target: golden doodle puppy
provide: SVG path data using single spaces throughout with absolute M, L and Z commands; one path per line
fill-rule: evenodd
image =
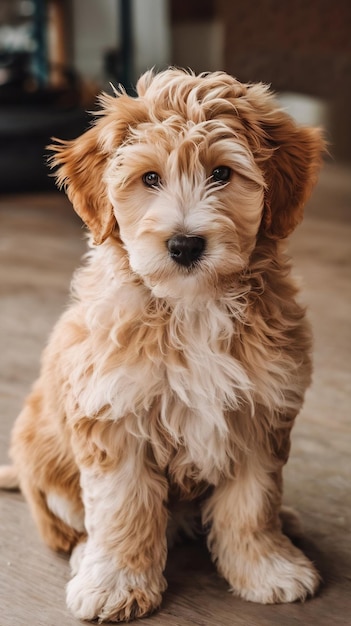
M 171 69 L 155 75 L 148 71 L 137 83 L 138 98 L 130 98 L 123 90 L 101 97 L 102 109 L 95 124 L 75 141 L 58 141 L 53 148 L 58 180 L 91 232 L 90 251 L 73 280 L 71 304 L 56 325 L 43 356 L 41 373 L 14 427 L 11 451 L 14 467 L 1 469 L 1 486 L 14 486 L 18 480 L 44 541 L 55 550 L 72 551 L 73 577 L 67 588 L 67 604 L 77 618 L 122 621 L 144 616 L 158 607 L 166 584 L 163 574 L 167 552 L 167 537 L 188 519 L 187 506 L 201 515 L 213 560 L 237 596 L 259 603 L 290 602 L 314 593 L 320 579 L 313 565 L 283 534 L 281 517 L 282 469 L 289 455 L 289 435 L 311 377 L 311 336 L 284 251 L 284 240 L 302 219 L 304 204 L 315 182 L 325 146 L 318 130 L 300 127 L 279 107 L 264 84 L 243 84 L 222 72 L 199 75 Z

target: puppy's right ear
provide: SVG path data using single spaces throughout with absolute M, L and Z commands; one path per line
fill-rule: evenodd
M 102 244 L 117 226 L 112 205 L 108 197 L 105 173 L 109 158 L 125 139 L 130 125 L 135 125 L 145 117 L 144 113 L 138 100 L 132 98 L 123 93 L 114 98 L 105 94 L 99 99 L 104 108 L 99 112 L 97 122 L 89 130 L 75 140 L 65 141 L 54 139 L 54 143 L 47 148 L 54 153 L 50 160 L 51 166 L 58 168 L 55 174 L 58 186 L 64 188 L 75 210 L 88 227 L 93 235 L 95 244 Z
M 104 172 L 106 164 L 107 156 L 99 145 L 98 138 L 98 127 L 93 127 L 77 139 L 72 141 L 63 141 L 55 139 L 56 143 L 48 147 L 56 153 L 51 159 L 51 164 L 59 167 L 55 175 L 59 187 L 64 188 L 75 210 L 88 227 L 93 235 L 95 244 L 100 244 L 110 235 L 116 224 L 111 203 L 107 196 L 104 180 Z

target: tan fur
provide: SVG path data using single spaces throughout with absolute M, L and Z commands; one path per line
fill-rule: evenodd
M 44 540 L 53 548 L 69 551 L 80 540 L 72 558 L 74 576 L 67 589 L 67 601 L 74 614 L 82 619 L 127 620 L 150 613 L 159 605 L 164 587 L 167 517 L 180 518 L 176 500 L 192 500 L 200 506 L 213 558 L 235 592 L 250 600 L 266 603 L 299 600 L 314 592 L 320 580 L 312 564 L 281 532 L 282 468 L 289 456 L 289 435 L 311 377 L 311 336 L 283 248 L 283 240 L 302 219 L 303 208 L 319 170 L 324 144 L 317 129 L 300 128 L 279 108 L 265 85 L 244 85 L 224 73 L 197 76 L 175 69 L 156 75 L 148 72 L 138 82 L 138 98 L 132 99 L 124 93 L 101 97 L 103 109 L 94 126 L 77 140 L 53 145 L 58 182 L 65 187 L 74 207 L 91 230 L 92 238 L 85 264 L 74 276 L 72 304 L 56 325 L 44 354 L 41 374 L 14 428 L 11 451 L 19 481 Z M 180 267 L 168 254 L 167 241 L 176 234 L 206 237 L 205 253 L 193 268 Z M 210 178 L 214 169 L 226 165 L 233 171 L 228 183 L 219 186 Z M 150 171 L 159 173 L 161 186 L 148 189 L 141 178 Z M 13 471 L 1 482 L 15 484 Z

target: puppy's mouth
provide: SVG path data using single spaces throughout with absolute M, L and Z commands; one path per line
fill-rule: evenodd
M 193 236 L 181 234 L 176 234 L 167 240 L 166 244 L 168 251 L 170 257 L 177 265 L 189 270 L 193 269 L 199 262 L 205 253 L 206 247 L 206 239 L 201 236 Z

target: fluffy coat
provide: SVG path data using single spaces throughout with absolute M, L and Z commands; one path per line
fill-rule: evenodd
M 319 130 L 298 127 L 276 104 L 266 85 L 243 84 L 223 73 L 196 75 L 172 69 L 159 74 L 147 73 L 137 83 L 138 98 L 130 98 L 123 90 L 101 97 L 102 110 L 92 128 L 72 142 L 55 142 L 53 160 L 59 184 L 65 187 L 75 209 L 91 231 L 90 250 L 72 282 L 72 302 L 55 327 L 43 356 L 41 373 L 13 429 L 11 452 L 15 468 L 0 470 L 1 485 L 12 487 L 17 478 L 45 542 L 55 550 L 72 551 L 73 577 L 67 588 L 67 604 L 78 618 L 123 621 L 148 614 L 161 604 L 167 548 L 167 525 L 171 535 L 185 521 L 187 505 L 201 514 L 213 559 L 235 593 L 249 600 L 266 603 L 295 601 L 314 593 L 320 579 L 314 567 L 283 533 L 280 515 L 282 492 L 282 469 L 288 458 L 290 432 L 311 378 L 311 335 L 284 250 L 284 240 L 302 219 L 303 207 L 314 185 L 324 147 Z M 201 240 L 204 249 L 192 264 L 179 262 L 168 244 L 174 236 Z

